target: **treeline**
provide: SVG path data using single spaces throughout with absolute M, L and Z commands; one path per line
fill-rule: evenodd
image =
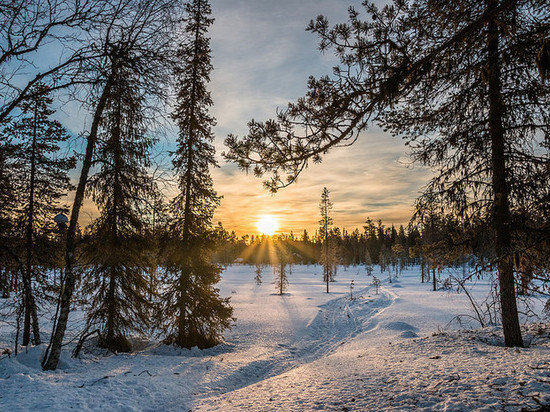
M 406 226 L 386 226 L 381 220 L 375 221 L 368 218 L 363 228 L 350 231 L 336 227 L 329 228 L 328 247 L 334 251 L 338 264 L 346 266 L 355 265 L 380 265 L 383 272 L 390 266 L 394 268 L 398 266 L 402 268 L 413 265 L 424 265 L 429 268 L 459 265 L 468 260 L 481 262 L 490 261 L 493 253 L 482 238 L 482 234 L 474 241 L 463 242 L 462 249 L 457 253 L 459 232 L 454 224 L 436 217 L 431 225 L 426 227 L 412 223 Z M 272 264 L 274 259 L 273 250 L 275 244 L 285 248 L 292 257 L 291 262 L 298 264 L 321 264 L 325 238 L 316 231 L 311 236 L 305 229 L 299 236 L 292 233 L 272 236 L 260 235 L 244 235 L 239 237 L 233 232 L 229 232 L 218 222 L 216 248 L 213 258 L 216 262 L 226 265 L 234 263 L 259 264 Z
M 375 221 L 368 217 L 362 229 L 350 231 L 334 227 L 328 229 L 328 245 L 329 265 L 341 265 L 345 266 L 364 265 L 368 268 L 378 264 L 383 272 L 388 271 L 390 275 L 399 273 L 407 267 L 418 266 L 421 271 L 420 281 L 433 281 L 434 291 L 438 286 L 439 273 L 446 267 L 464 267 L 464 276 L 482 276 L 484 272 L 494 271 L 497 257 L 490 226 L 483 222 L 464 224 L 451 215 L 432 214 L 422 219 L 414 219 L 406 226 L 386 226 L 381 220 Z M 327 242 L 320 229 L 311 235 L 305 230 L 299 236 L 292 233 L 272 236 L 260 235 L 244 235 L 239 237 L 233 232 L 229 232 L 218 222 L 216 248 L 213 258 L 216 262 L 226 265 L 237 263 L 256 265 L 274 265 L 280 260 L 280 251 L 285 250 L 285 264 L 327 264 L 323 256 Z M 526 294 L 535 291 L 545 292 L 549 285 L 548 271 L 550 267 L 548 258 L 549 242 L 545 231 L 515 237 L 516 251 L 512 261 L 516 278 L 516 289 L 519 294 Z

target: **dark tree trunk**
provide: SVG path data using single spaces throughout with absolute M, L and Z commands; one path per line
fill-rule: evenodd
M 115 320 L 115 313 L 116 309 L 115 305 L 115 301 L 116 283 L 115 274 L 111 271 L 109 278 L 109 285 L 108 300 L 107 304 L 108 308 L 108 315 L 106 323 L 106 335 L 105 339 L 108 347 L 112 347 L 114 345 L 115 337 L 115 330 L 114 326 Z
M 502 119 L 504 112 L 501 91 L 499 52 L 499 29 L 496 21 L 492 20 L 488 26 L 488 63 L 487 68 L 488 75 L 489 119 L 489 132 L 491 141 L 492 157 L 492 183 L 494 195 L 493 218 L 499 278 L 501 311 L 503 330 L 506 347 L 523 347 L 523 343 L 518 314 L 515 292 L 513 266 L 511 250 L 511 215 L 509 205 L 509 190 L 506 175 L 505 139 Z M 488 0 L 488 6 L 491 10 L 499 5 L 497 0 Z
M 23 338 L 22 344 L 25 346 L 30 343 L 31 322 L 33 331 L 34 341 L 37 345 L 41 343 L 36 306 L 34 296 L 32 289 L 32 271 L 33 249 L 34 204 L 36 168 L 37 134 L 37 103 L 35 104 L 31 152 L 29 186 L 28 208 L 26 232 L 26 269 L 23 274 L 24 278 L 24 315 Z
M 179 311 L 178 328 L 177 339 L 176 344 L 181 347 L 188 345 L 187 338 L 187 331 L 188 327 L 187 322 L 187 313 L 186 313 L 189 302 L 187 302 L 187 293 L 188 295 L 187 287 L 188 273 L 182 273 L 179 280 L 180 295 L 179 302 Z
M 62 343 L 66 328 L 70 309 L 70 305 L 74 289 L 76 278 L 76 273 L 74 273 L 76 241 L 76 232 L 80 209 L 84 199 L 86 184 L 92 161 L 93 152 L 96 144 L 99 124 L 104 109 L 113 83 L 113 77 L 110 77 L 106 83 L 96 109 L 93 121 L 87 141 L 87 144 L 79 181 L 76 191 L 66 241 L 65 266 L 65 279 L 61 294 L 59 316 L 53 332 L 51 341 L 42 365 L 44 370 L 56 370 L 61 352 Z

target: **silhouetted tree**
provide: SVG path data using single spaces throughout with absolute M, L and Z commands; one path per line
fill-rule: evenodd
M 103 17 L 94 29 L 93 49 L 101 51 L 98 56 L 87 65 L 87 72 L 94 86 L 90 109 L 93 114 L 91 125 L 86 137 L 86 146 L 66 236 L 64 286 L 60 295 L 59 313 L 55 323 L 50 344 L 43 360 L 43 369 L 48 370 L 56 369 L 59 359 L 77 276 L 75 269 L 76 264 L 77 228 L 80 211 L 85 195 L 86 187 L 98 136 L 100 122 L 114 85 L 116 76 L 121 67 L 131 67 L 139 76 L 139 88 L 145 92 L 151 101 L 164 97 L 164 88 L 162 84 L 166 82 L 166 70 L 170 65 L 172 54 L 172 31 L 174 19 L 177 19 L 179 2 L 175 0 L 115 0 L 105 3 L 111 5 L 104 12 Z
M 15 139 L 14 162 L 12 166 L 12 189 L 17 193 L 18 201 L 17 209 L 11 217 L 13 221 L 21 224 L 19 232 L 24 238 L 25 257 L 20 259 L 25 262 L 25 269 L 22 274 L 24 313 L 22 344 L 29 345 L 32 323 L 33 343 L 41 344 L 35 295 L 33 291 L 33 281 L 40 278 L 38 271 L 45 267 L 47 262 L 45 254 L 53 252 L 42 250 L 42 257 L 36 245 L 40 237 L 43 241 L 54 229 L 53 217 L 57 214 L 66 211 L 59 200 L 72 189 L 68 172 L 76 164 L 75 157 L 65 156 L 60 146 L 68 140 L 69 136 L 61 124 L 50 117 L 55 113 L 50 107 L 53 101 L 44 85 L 38 84 L 31 91 L 32 98 L 23 99 L 19 106 L 21 114 L 3 131 Z
M 220 279 L 221 266 L 211 263 L 210 257 L 215 239 L 211 219 L 220 199 L 214 190 L 209 168 L 217 166 L 214 156 L 213 135 L 211 130 L 216 120 L 207 112 L 212 103 L 211 95 L 207 89 L 212 68 L 210 42 L 206 34 L 212 22 L 210 4 L 205 0 L 193 0 L 185 6 L 187 17 L 181 42 L 177 49 L 176 55 L 180 63 L 175 68 L 177 93 L 176 106 L 172 115 L 179 128 L 178 147 L 174 154 L 173 165 L 177 173 L 179 192 L 170 204 L 172 213 L 171 232 L 164 254 L 164 263 L 170 287 L 164 297 L 163 315 L 169 323 L 167 341 L 182 347 L 208 348 L 221 342 L 223 331 L 230 326 L 232 319 L 232 309 L 227 298 L 221 298 L 215 285 Z
M 147 127 L 144 117 L 144 93 L 137 85 L 137 74 L 130 68 L 121 63 L 113 74 L 113 84 L 102 116 L 94 162 L 100 170 L 89 178 L 88 189 L 100 211 L 100 216 L 91 226 L 90 242 L 85 246 L 85 260 L 90 269 L 86 276 L 84 289 L 90 297 L 87 325 L 100 328 L 99 345 L 115 351 L 129 351 L 131 347 L 126 335 L 133 331 L 142 332 L 149 323 L 149 310 L 147 269 L 151 266 L 147 240 L 150 232 L 143 217 L 148 211 L 148 205 L 155 200 L 156 187 L 147 169 L 151 166 L 150 153 L 154 141 L 147 135 Z
M 283 294 L 288 288 L 289 283 L 288 278 L 288 271 L 287 267 L 289 263 L 291 256 L 288 249 L 283 240 L 274 241 L 275 253 L 275 258 L 273 263 L 274 277 L 274 281 L 275 287 L 279 295 L 283 295 Z
M 326 284 L 326 293 L 329 293 L 329 283 L 334 280 L 336 260 L 334 245 L 330 244 L 330 230 L 333 223 L 333 219 L 330 215 L 330 212 L 333 206 L 332 202 L 330 201 L 328 188 L 324 187 L 322 192 L 319 207 L 321 218 L 319 221 L 320 227 L 320 236 L 322 240 L 322 247 L 321 258 L 320 260 L 323 267 L 323 280 Z

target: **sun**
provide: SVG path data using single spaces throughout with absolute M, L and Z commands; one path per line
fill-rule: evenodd
M 262 215 L 256 223 L 257 228 L 260 233 L 271 236 L 275 234 L 275 233 L 279 228 L 278 220 L 274 216 L 270 215 Z

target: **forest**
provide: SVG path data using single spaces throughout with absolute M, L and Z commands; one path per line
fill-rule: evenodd
M 230 298 L 222 294 L 218 285 L 229 265 L 254 265 L 256 272 L 250 283 L 261 284 L 264 267 L 273 266 L 279 296 L 289 288 L 288 276 L 294 265 L 316 265 L 322 270 L 321 284 L 328 294 L 344 269 L 357 266 L 393 282 L 407 269 L 418 268 L 418 281 L 435 291 L 446 289 L 493 274 L 499 279 L 495 303 L 506 347 L 525 347 L 517 298 L 531 294 L 548 297 L 550 250 L 550 5 L 548 0 L 501 0 L 471 1 L 395 0 L 382 6 L 365 0 L 360 11 L 349 8 L 347 23 L 332 25 L 321 15 L 306 28 L 318 37 L 320 51 L 334 53 L 340 63 L 329 76 L 309 77 L 306 94 L 264 121 L 250 120 L 246 136 L 227 135 L 222 157 L 264 181 L 266 189 L 274 193 L 298 182 L 298 177 L 334 149 L 353 145 L 373 124 L 405 142 L 413 161 L 435 172 L 417 199 L 410 222 L 399 227 L 365 216 L 351 232 L 335 223 L 329 186 L 319 194 L 319 226 L 315 232 L 236 236 L 236 231 L 212 220 L 221 201 L 210 172 L 217 167 L 214 103 L 209 87 L 213 67 L 209 31 L 216 20 L 208 0 L 20 0 L 0 2 L 0 323 L 13 338 L 5 353 L 16 355 L 33 346 L 46 346 L 40 360 L 43 370 L 56 370 L 66 343 L 69 320 L 75 310 L 83 311 L 85 320 L 72 347 L 76 358 L 87 340 L 96 339 L 97 346 L 113 353 L 132 352 L 134 336 L 145 336 L 173 347 L 208 349 L 223 343 L 226 332 L 237 322 Z M 84 130 L 74 130 L 56 120 L 55 114 L 68 101 L 86 115 Z M 161 132 L 170 135 L 174 145 L 164 153 L 170 164 L 160 173 L 158 146 Z M 84 224 L 82 204 L 92 201 L 99 215 Z M 459 282 L 441 274 L 448 267 L 463 272 Z M 43 328 L 46 307 L 52 330 Z

